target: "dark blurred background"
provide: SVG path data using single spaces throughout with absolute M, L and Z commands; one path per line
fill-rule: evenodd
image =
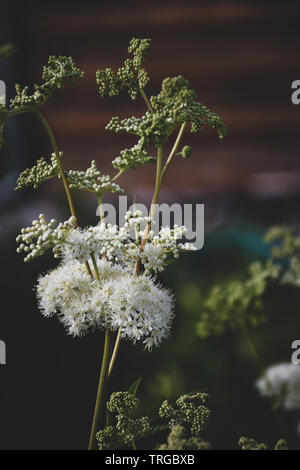
M 300 176 L 299 141 L 299 108 L 291 103 L 291 83 L 300 77 L 299 1 L 184 1 L 71 2 L 63 0 L 59 2 L 1 2 L 0 45 L 13 42 L 17 51 L 11 59 L 1 62 L 0 78 L 6 82 L 8 99 L 14 96 L 14 83 L 31 85 L 40 80 L 41 68 L 51 54 L 71 55 L 86 75 L 76 86 L 69 86 L 54 95 L 43 110 L 55 133 L 66 167 L 84 169 L 95 159 L 104 173 L 112 173 L 111 160 L 134 142 L 126 136 L 105 131 L 104 127 L 113 115 L 124 117 L 145 112 L 141 98 L 132 103 L 126 93 L 117 98 L 103 100 L 98 97 L 94 74 L 97 68 L 118 67 L 126 56 L 127 45 L 132 36 L 152 38 L 152 46 L 145 65 L 151 76 L 148 94 L 157 94 L 163 77 L 182 74 L 189 80 L 200 101 L 222 117 L 230 129 L 228 135 L 222 142 L 211 129 L 204 129 L 201 134 L 185 136 L 184 143 L 193 145 L 193 156 L 187 161 L 179 158 L 167 174 L 160 202 L 205 203 L 205 247 L 195 255 L 187 255 L 162 276 L 162 281 L 177 292 L 177 313 L 172 338 L 151 355 L 130 344 L 123 344 L 110 390 L 126 389 L 139 375 L 144 377 L 140 392 L 144 399 L 157 400 L 193 389 L 201 389 L 210 392 L 213 417 L 208 436 L 216 448 L 235 448 L 240 435 L 249 435 L 271 444 L 283 434 L 269 407 L 256 393 L 253 383 L 258 374 L 242 335 L 228 333 L 220 338 L 201 340 L 197 335 L 197 325 L 204 295 L 215 282 L 240 275 L 252 259 L 264 259 L 269 254 L 260 237 L 273 222 L 299 225 Z M 50 255 L 27 265 L 15 252 L 15 237 L 21 227 L 28 225 L 40 213 L 63 220 L 69 216 L 61 184 L 46 183 L 36 192 L 29 190 L 18 193 L 12 191 L 18 174 L 42 156 L 48 157 L 52 150 L 39 124 L 29 115 L 9 121 L 6 131 L 7 148 L 2 151 L 0 169 L 0 205 L 1 298 L 0 337 L 7 345 L 7 364 L 0 366 L 0 449 L 86 449 L 96 391 L 102 346 L 102 335 L 96 333 L 81 339 L 69 338 L 56 320 L 44 320 L 37 310 L 33 288 L 39 274 L 55 265 Z M 270 293 L 266 304 L 271 321 L 256 333 L 266 364 L 290 360 L 290 344 L 300 335 L 298 294 L 290 290 L 282 289 Z M 130 201 L 149 203 L 153 189 L 154 167 L 148 166 L 125 174 L 120 183 L 126 190 Z M 92 198 L 74 197 L 82 225 L 95 223 L 96 204 Z M 299 442 L 295 432 L 297 417 L 291 414 L 284 417 L 287 435 L 295 448 Z

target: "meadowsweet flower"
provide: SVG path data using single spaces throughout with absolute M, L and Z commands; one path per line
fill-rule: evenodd
M 48 249 L 53 248 L 54 257 L 58 257 L 59 245 L 62 239 L 64 240 L 69 230 L 75 226 L 75 218 L 71 217 L 66 221 L 59 224 L 55 229 L 56 220 L 52 219 L 47 224 L 44 214 L 40 214 L 38 220 L 33 220 L 31 227 L 23 228 L 21 229 L 21 233 L 17 236 L 16 240 L 19 245 L 17 249 L 18 253 L 24 252 L 28 254 L 24 259 L 25 262 L 32 260 L 39 256 L 43 255 Z
M 143 97 L 148 110 L 143 116 L 121 119 L 114 116 L 105 128 L 117 133 L 122 132 L 136 136 L 137 141 L 131 148 L 122 150 L 111 164 L 119 172 L 113 176 L 103 175 L 94 160 L 86 170 L 64 169 L 63 153 L 58 150 L 54 135 L 41 110 L 52 93 L 70 83 L 74 83 L 84 75 L 75 65 L 71 57 L 51 56 L 42 73 L 42 83 L 34 86 L 32 91 L 26 86 L 16 85 L 16 96 L 10 100 L 10 110 L 0 103 L 0 148 L 4 142 L 4 128 L 8 118 L 29 112 L 33 113 L 39 118 L 50 140 L 53 152 L 50 159 L 40 158 L 34 166 L 23 171 L 18 179 L 16 190 L 31 186 L 35 188 L 52 178 L 62 180 L 72 217 L 68 220 L 57 225 L 54 219 L 47 222 L 43 214 L 28 227 L 22 229 L 17 238 L 18 252 L 25 252 L 25 261 L 33 260 L 50 249 L 61 261 L 59 266 L 38 279 L 36 290 L 39 308 L 45 317 L 57 316 L 70 335 L 81 336 L 92 329 L 106 329 L 106 334 L 99 386 L 89 444 L 89 449 L 93 449 L 99 412 L 102 406 L 105 383 L 114 365 L 120 337 L 144 344 L 146 349 L 150 350 L 168 336 L 173 316 L 173 294 L 156 283 L 154 275 L 164 270 L 171 257 L 178 258 L 181 252 L 197 250 L 192 244 L 182 242 L 186 227 L 164 227 L 156 234 L 152 229 L 153 219 L 139 211 L 128 212 L 122 227 L 105 223 L 102 211 L 99 225 L 79 228 L 71 190 L 84 190 L 94 193 L 102 210 L 102 195 L 109 193 L 124 192 L 116 181 L 126 171 L 157 161 L 157 174 L 161 173 L 161 178 L 156 177 L 153 200 L 157 200 L 166 171 L 176 154 L 188 159 L 191 153 L 191 146 L 185 146 L 178 152 L 181 139 L 188 124 L 192 133 L 207 125 L 216 129 L 221 139 L 226 133 L 226 126 L 218 116 L 196 100 L 196 93 L 190 89 L 187 80 L 180 76 L 163 79 L 161 90 L 156 96 L 147 97 L 144 90 L 150 78 L 144 67 L 145 56 L 150 46 L 150 39 L 132 38 L 128 50 L 129 56 L 116 71 L 109 68 L 97 71 L 96 76 L 100 96 L 116 96 L 126 88 L 131 98 Z M 112 395 L 107 408 L 115 417 L 115 426 L 110 425 L 97 434 L 100 450 L 128 446 L 135 447 L 135 440 L 167 428 L 150 424 L 148 417 L 136 418 L 136 409 L 138 402 L 135 397 L 137 384 L 133 395 L 128 392 Z M 169 420 L 168 426 L 178 425 L 168 441 L 166 449 L 176 445 L 200 448 L 207 447 L 199 436 L 208 421 L 209 411 L 205 406 L 206 394 L 179 397 L 174 407 L 170 404 L 162 405 L 160 414 Z M 177 129 L 178 134 L 169 156 L 164 163 L 162 147 Z M 111 356 L 108 341 L 109 330 L 118 331 L 114 351 Z M 149 145 L 157 147 L 157 159 L 149 154 Z M 188 427 L 193 436 L 187 439 L 182 427 Z
M 61 249 L 64 259 L 77 259 L 82 263 L 88 260 L 92 254 L 94 254 L 99 257 L 104 255 L 110 260 L 115 259 L 113 258 L 121 259 L 126 248 L 126 244 L 131 244 L 129 233 L 124 229 L 120 228 L 120 231 L 116 225 L 113 226 L 109 224 L 102 223 L 98 225 L 83 230 L 79 229 L 70 230 L 62 244 Z
M 182 239 L 187 230 L 185 226 L 180 226 L 174 225 L 174 228 L 166 227 L 162 227 L 158 235 L 154 236 L 152 240 L 154 246 L 159 247 L 166 253 L 171 253 L 175 258 L 179 258 L 179 253 L 183 251 L 196 251 L 197 249 L 193 244 L 189 243 L 178 243 L 178 240 Z
M 153 230 L 146 231 L 149 225 L 152 226 L 155 222 L 150 216 L 142 217 L 141 211 L 132 212 L 128 211 L 125 217 L 126 222 L 123 227 L 130 235 L 134 231 L 136 238 L 136 245 L 132 244 L 127 244 L 123 254 L 123 261 L 127 264 L 135 262 L 139 259 L 144 267 L 146 273 L 154 272 L 155 273 L 163 271 L 166 266 L 168 256 L 172 255 L 175 259 L 179 257 L 180 252 L 189 251 L 194 251 L 197 249 L 192 243 L 178 243 L 184 236 L 187 230 L 185 226 L 180 226 L 174 225 L 174 228 L 166 227 L 162 228 L 156 236 Z M 142 250 L 138 247 L 144 236 L 146 236 L 146 242 Z
M 94 290 L 92 302 L 96 309 L 104 300 L 105 304 L 106 319 L 113 330 L 121 327 L 121 333 L 122 337 L 133 341 L 134 344 L 138 341 L 142 340 L 148 350 L 151 350 L 153 346 L 158 346 L 164 338 L 168 337 L 173 316 L 173 297 L 169 291 L 154 283 L 153 279 L 145 275 L 139 276 L 135 276 L 123 270 L 122 275 L 103 283 L 100 290 Z
M 65 327 L 68 333 L 75 336 L 81 336 L 90 329 L 108 327 L 113 330 L 122 329 L 122 337 L 132 340 L 134 344 L 138 341 L 142 340 L 148 350 L 160 344 L 162 340 L 168 336 L 173 316 L 173 298 L 169 291 L 156 284 L 153 279 L 148 276 L 144 275 L 138 277 L 128 272 L 125 268 L 118 264 L 113 264 L 103 259 L 98 261 L 97 266 L 100 278 L 100 283 L 88 275 L 83 264 L 76 260 L 69 261 L 64 263 L 49 273 L 39 278 L 37 288 L 37 295 L 39 307 L 44 316 L 50 317 L 56 314 Z
M 165 266 L 165 261 L 168 255 L 164 251 L 161 246 L 156 246 L 152 243 L 146 243 L 146 244 L 143 250 L 140 254 L 140 258 L 143 265 L 146 271 L 151 271 L 158 272 L 163 271 Z
M 83 334 L 93 323 L 92 313 L 89 300 L 95 283 L 87 273 L 83 265 L 76 261 L 72 261 L 67 264 L 63 264 L 49 273 L 39 278 L 37 288 L 37 296 L 39 308 L 44 316 L 50 317 L 56 314 L 65 326 L 69 334 L 76 335 Z
M 280 402 L 283 408 L 287 410 L 293 410 L 300 409 L 300 368 L 294 365 L 287 363 L 280 363 L 268 368 L 263 375 L 255 384 L 256 387 L 262 396 L 267 397 L 275 397 L 280 399 Z
M 47 250 L 52 248 L 55 257 L 66 261 L 75 259 L 83 263 L 88 261 L 93 254 L 100 259 L 104 255 L 109 261 L 119 262 L 131 269 L 139 259 L 144 267 L 146 273 L 164 271 L 168 255 L 178 259 L 180 252 L 197 250 L 195 246 L 189 243 L 179 243 L 186 231 L 185 226 L 163 227 L 156 236 L 153 230 L 148 230 L 149 224 L 155 223 L 150 216 L 143 217 L 141 211 L 128 212 L 125 217 L 125 224 L 121 227 L 102 222 L 95 226 L 91 226 L 84 229 L 76 227 L 74 216 L 55 227 L 56 222 L 53 218 L 48 224 L 43 214 L 39 215 L 39 221 L 34 220 L 31 227 L 23 228 L 17 239 L 19 246 L 16 252 L 23 252 L 27 254 L 24 260 L 29 261 L 43 254 Z M 140 246 L 143 236 L 147 236 L 145 245 L 141 250 Z
M 76 260 L 72 260 L 64 263 L 47 274 L 39 278 L 37 288 L 37 293 L 38 303 L 41 311 L 44 316 L 49 317 L 57 314 L 62 323 L 64 324 L 69 334 L 76 336 L 85 333 L 89 328 L 93 328 L 104 325 L 106 321 L 105 308 L 105 304 L 102 288 L 107 280 L 112 280 L 123 275 L 124 270 L 118 265 L 113 265 L 105 260 L 98 260 L 97 267 L 101 281 L 100 285 L 93 271 L 94 279 L 88 274 L 83 264 Z M 94 292 L 99 292 L 101 301 L 96 305 L 93 301 Z

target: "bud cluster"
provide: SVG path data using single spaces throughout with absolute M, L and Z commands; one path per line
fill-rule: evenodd
M 91 192 L 99 196 L 101 196 L 106 193 L 120 193 L 124 192 L 122 188 L 117 184 L 113 182 L 110 176 L 106 175 L 101 175 L 100 171 L 97 167 L 97 163 L 93 160 L 90 167 L 86 171 L 71 170 L 67 172 L 67 178 L 70 184 L 70 189 L 86 190 Z
M 160 417 L 167 419 L 169 422 L 169 427 L 171 428 L 176 425 L 178 425 L 189 428 L 192 435 L 197 437 L 201 435 L 206 428 L 210 418 L 211 412 L 206 406 L 208 395 L 201 392 L 190 395 L 186 394 L 177 399 L 175 406 L 172 406 L 166 399 L 162 404 L 159 411 Z
M 66 233 L 71 227 L 75 227 L 75 217 L 68 218 L 70 219 L 65 222 L 59 224 L 55 229 L 56 220 L 52 219 L 47 223 L 45 219 L 44 214 L 40 214 L 38 220 L 34 220 L 31 227 L 23 228 L 22 227 L 20 235 L 17 236 L 16 240 L 19 245 L 17 249 L 18 253 L 24 252 L 28 255 L 24 259 L 25 262 L 31 261 L 37 257 L 43 255 L 48 249 L 53 248 L 54 256 L 58 258 L 58 243 L 66 237 Z
M 133 100 L 137 97 L 139 90 L 143 89 L 147 84 L 149 80 L 149 76 L 145 69 L 142 67 L 145 55 L 150 46 L 150 39 L 141 39 L 133 38 L 130 43 L 128 51 L 132 56 L 132 58 L 128 58 L 124 61 L 124 65 L 118 69 L 116 73 L 110 68 L 106 68 L 102 70 L 97 70 L 96 75 L 96 80 L 99 87 L 99 93 L 101 97 L 107 96 L 117 96 L 123 88 L 127 88 L 130 96 Z
M 17 182 L 16 190 L 24 189 L 26 187 L 33 186 L 34 189 L 37 189 L 40 184 L 45 181 L 53 177 L 57 177 L 59 173 L 59 170 L 55 154 L 51 154 L 51 164 L 47 163 L 44 157 L 38 160 L 36 164 L 31 168 L 24 170 L 20 175 Z M 60 157 L 62 156 L 62 152 L 60 152 Z
M 84 74 L 76 67 L 71 57 L 60 56 L 56 57 L 51 55 L 48 60 L 48 65 L 43 67 L 42 77 L 43 83 L 39 85 L 35 84 L 33 93 L 29 95 L 29 88 L 27 85 L 22 89 L 21 85 L 16 84 L 16 95 L 10 102 L 11 109 L 26 108 L 34 108 L 38 110 L 52 94 L 54 90 L 62 88 L 67 82 L 75 83 L 77 79 L 82 78 Z
M 100 430 L 96 435 L 98 443 L 99 450 L 106 450 L 119 447 L 129 446 L 137 440 L 149 434 L 151 428 L 148 416 L 134 417 L 134 411 L 136 411 L 140 404 L 140 400 L 130 393 L 128 392 L 116 392 L 111 395 L 109 402 L 107 404 L 107 410 L 113 414 L 116 422 L 115 426 L 107 426 L 104 430 Z

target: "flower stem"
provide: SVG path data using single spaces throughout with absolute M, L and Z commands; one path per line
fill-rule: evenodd
M 155 187 L 150 209 L 149 214 L 150 217 L 154 217 L 157 204 L 162 183 L 165 175 L 177 150 L 184 132 L 187 123 L 186 122 L 182 124 L 173 147 L 164 166 L 162 170 L 163 146 L 158 146 L 157 157 L 156 176 Z M 111 375 L 116 361 L 120 345 L 121 339 L 121 326 L 118 331 L 109 367 L 108 374 L 108 379 Z M 149 111 L 153 114 L 153 110 L 149 100 L 146 95 L 143 89 L 140 89 L 140 92 L 146 104 Z M 142 250 L 146 242 L 148 233 L 149 233 L 150 225 L 148 225 L 145 231 L 143 238 L 141 242 L 141 248 Z M 135 274 L 139 276 L 140 268 L 140 260 L 138 260 L 136 264 Z M 113 180 L 117 179 L 120 174 L 122 174 L 122 170 L 121 172 L 117 174 Z
M 92 450 L 94 447 L 96 430 L 101 416 L 101 412 L 103 408 L 104 400 L 105 389 L 107 380 L 107 376 L 109 364 L 109 357 L 111 338 L 111 331 L 108 329 L 106 329 L 105 336 L 104 350 L 102 360 L 101 370 L 100 374 L 97 394 L 94 412 L 91 430 L 89 442 L 88 450 Z
M 154 203 L 154 211 L 156 202 L 157 203 L 160 187 L 160 176 L 162 164 L 162 145 L 158 150 L 157 166 L 156 175 L 156 181 L 155 190 L 151 206 L 150 213 Z M 114 347 L 109 366 L 108 374 L 108 378 L 111 376 L 117 357 L 120 346 L 121 338 L 121 327 L 119 327 Z M 149 111 L 153 114 L 153 110 L 150 102 L 146 94 L 142 88 L 140 88 L 140 93 L 144 100 Z M 114 182 L 120 176 L 123 174 L 124 170 L 120 170 L 118 174 L 111 180 Z M 136 264 L 136 275 L 139 275 L 140 265 L 139 260 Z M 101 214 L 101 208 L 100 210 L 100 217 L 102 221 Z M 100 207 L 100 201 L 99 204 Z
M 168 169 L 177 150 L 184 132 L 185 128 L 187 124 L 185 121 L 181 126 L 175 142 L 173 147 L 168 157 L 163 169 L 161 173 L 161 177 L 160 184 L 162 184 L 163 180 Z
M 75 226 L 78 227 L 77 217 L 73 201 L 68 183 L 62 164 L 57 144 L 54 135 L 50 126 L 45 118 L 41 112 L 37 111 L 36 113 L 44 127 L 47 133 L 52 146 L 53 151 L 55 155 L 59 170 L 60 175 L 62 179 L 70 210 L 71 214 L 75 219 Z M 88 274 L 93 277 L 89 264 L 86 260 L 85 265 Z
M 99 283 L 100 281 L 100 276 L 98 268 L 95 257 L 94 252 L 93 254 L 92 252 L 91 257 L 92 262 L 96 277 L 98 281 Z
M 77 224 L 77 218 L 74 205 L 65 173 L 63 169 L 61 159 L 59 153 L 57 144 L 53 133 L 51 128 L 42 113 L 38 112 L 37 113 L 37 114 L 43 125 L 48 135 L 58 164 L 59 172 L 63 182 L 67 198 L 72 216 L 75 217 L 76 221 L 76 226 Z
M 175 142 L 171 151 L 168 157 L 163 169 L 162 168 L 163 147 L 162 145 L 158 147 L 157 157 L 156 178 L 155 187 L 150 209 L 149 214 L 150 217 L 154 217 L 157 204 L 162 183 L 165 175 L 168 169 L 177 150 L 184 132 L 187 123 L 185 121 L 181 126 Z M 114 347 L 109 366 L 108 373 L 108 379 L 111 375 L 117 358 L 121 340 L 121 327 L 120 327 L 117 335 Z M 144 91 L 140 88 L 140 92 L 143 97 L 148 108 L 150 112 L 153 112 L 151 105 Z M 150 225 L 148 225 L 145 231 L 145 233 L 141 242 L 141 250 L 145 245 L 150 227 Z M 135 274 L 139 276 L 140 268 L 140 260 L 138 260 L 136 264 Z M 120 175 L 118 174 L 115 179 Z M 100 201 L 99 204 L 100 207 Z M 101 217 L 101 211 L 100 214 Z
M 163 150 L 163 146 L 161 145 L 158 147 L 157 158 L 156 177 L 155 188 L 153 196 L 149 213 L 149 216 L 153 218 L 155 214 L 156 206 L 158 201 L 161 185 L 161 178 L 162 164 Z M 146 242 L 150 227 L 150 223 L 145 230 L 142 241 L 141 242 L 141 249 L 144 249 L 143 248 L 146 243 Z M 139 271 L 140 263 L 138 260 L 137 265 L 136 274 L 138 275 Z
M 108 372 L 110 351 L 111 337 L 112 335 L 110 330 L 106 327 L 104 348 L 103 355 L 96 400 L 91 431 L 88 450 L 94 449 L 95 435 L 98 423 L 100 419 L 104 401 L 105 386 L 106 386 Z M 59 172 L 63 182 L 67 198 L 72 216 L 75 218 L 75 225 L 78 226 L 76 213 L 69 186 L 62 164 L 57 144 L 51 128 L 43 115 L 39 111 L 37 114 L 43 125 L 48 135 L 58 164 Z M 94 254 L 92 254 L 91 258 L 97 280 L 100 281 L 100 277 L 96 261 Z M 104 214 L 103 209 L 102 198 L 100 195 L 98 199 L 100 210 L 100 215 L 102 222 L 104 219 Z M 88 261 L 85 264 L 89 274 L 93 277 Z
M 161 145 L 158 149 L 157 161 L 156 176 L 156 180 L 155 189 L 153 197 L 149 214 L 152 218 L 155 212 L 156 206 L 158 200 L 161 183 L 160 182 L 162 164 L 163 148 Z M 109 378 L 111 374 L 118 354 L 121 338 L 121 326 L 118 331 L 117 337 L 115 343 L 109 367 L 108 376 Z M 141 243 L 141 250 L 146 242 L 147 236 L 149 231 L 150 225 L 148 225 L 145 232 L 143 239 Z M 138 260 L 136 264 L 135 274 L 139 276 L 140 268 L 140 260 Z
M 163 147 L 161 144 L 158 148 L 157 157 L 156 179 L 155 185 L 155 189 L 151 205 L 149 216 L 154 216 L 156 207 L 154 206 L 157 204 L 160 190 L 161 186 L 161 177 L 162 163 L 163 151 Z
M 94 446 L 96 429 L 100 418 L 104 400 L 104 396 L 109 364 L 109 358 L 111 338 L 111 332 L 107 327 L 105 334 L 104 352 L 102 358 L 102 364 L 100 374 L 97 394 L 91 431 L 88 450 L 92 450 Z M 50 139 L 54 153 L 55 154 L 59 170 L 64 186 L 72 216 L 74 217 L 77 225 L 77 218 L 74 205 L 67 180 L 62 165 L 58 149 L 53 132 L 52 131 L 44 116 L 38 111 L 38 115 Z M 91 257 L 97 279 L 100 281 L 99 273 L 94 253 Z M 93 277 L 88 261 L 85 264 L 89 274 Z M 102 202 L 102 198 L 100 197 L 99 203 L 103 211 Z
M 121 339 L 121 326 L 118 331 L 114 347 L 110 362 L 108 372 L 108 377 L 109 379 L 111 375 L 116 361 L 120 345 Z
M 153 112 L 153 110 L 150 102 L 147 96 L 142 88 L 140 88 L 140 93 L 144 100 L 148 109 L 152 114 Z
M 88 450 L 92 450 L 94 446 L 95 436 L 100 419 L 104 404 L 105 390 L 108 378 L 109 378 L 110 356 L 111 348 L 112 332 L 106 327 L 105 336 L 105 340 L 99 381 L 97 394 L 94 412 L 91 431 Z M 94 255 L 92 252 L 91 257 L 96 278 L 100 283 L 100 276 L 96 260 Z
M 125 172 L 125 169 L 121 169 L 112 179 L 111 181 L 114 182 Z

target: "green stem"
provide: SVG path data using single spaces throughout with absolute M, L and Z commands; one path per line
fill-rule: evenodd
M 92 263 L 93 265 L 97 280 L 98 280 L 99 283 L 100 281 L 100 276 L 97 265 L 94 253 L 92 253 L 91 256 Z
M 106 327 L 104 349 L 100 374 L 97 394 L 93 419 L 89 443 L 89 450 L 93 449 L 95 439 L 95 435 L 98 423 L 101 416 L 101 412 L 104 401 L 104 396 L 108 370 L 111 338 L 111 331 Z M 51 128 L 45 118 L 40 112 L 36 112 L 44 127 L 48 135 L 58 164 L 59 172 L 63 182 L 69 205 L 72 216 L 75 218 L 75 225 L 78 226 L 77 222 L 77 218 L 74 205 L 68 183 L 62 164 L 57 144 Z M 100 277 L 94 253 L 91 257 L 97 280 L 100 281 Z M 88 272 L 93 279 L 93 275 L 88 262 L 85 263 Z M 100 196 L 101 206 L 103 210 L 102 199 Z
M 161 145 L 158 147 L 157 158 L 156 176 L 155 189 L 150 210 L 150 216 L 154 216 L 156 207 L 154 206 L 157 204 L 160 190 L 161 186 L 161 178 L 162 164 L 163 150 L 163 146 Z
M 120 345 L 121 339 L 121 326 L 118 331 L 110 363 L 109 367 L 108 376 L 109 377 L 111 376 L 117 357 Z M 158 169 L 160 175 L 162 163 L 162 146 L 160 151 L 158 152 L 160 156 L 158 158 L 156 177 L 156 181 L 155 192 L 157 194 L 156 198 L 158 199 L 159 190 L 158 185 L 159 184 L 158 177 Z M 146 94 L 142 88 L 139 89 L 140 93 L 143 98 L 148 109 L 153 114 L 153 110 L 150 102 Z M 120 170 L 115 177 L 111 179 L 114 182 L 123 174 L 125 170 Z M 140 262 L 138 261 L 136 265 L 136 274 L 138 274 L 140 269 Z M 154 200 L 154 195 L 153 198 Z M 152 203 L 153 205 L 153 200 Z
M 155 214 L 156 207 L 158 200 L 161 184 L 161 177 L 162 161 L 163 151 L 163 147 L 162 145 L 158 147 L 157 159 L 156 176 L 155 190 L 153 196 L 149 213 L 149 216 L 153 218 Z M 150 229 L 151 223 L 149 223 L 146 228 L 141 242 L 140 249 L 142 250 L 146 243 L 147 237 Z M 138 276 L 140 271 L 140 260 L 138 260 L 136 264 L 135 274 Z
M 168 169 L 177 150 L 184 132 L 185 128 L 187 124 L 185 121 L 181 126 L 175 142 L 173 147 L 168 157 L 161 174 L 161 179 L 160 184 L 162 184 L 163 180 Z
M 109 377 L 110 357 L 110 347 L 112 338 L 112 334 L 110 330 L 106 327 L 105 336 L 105 341 L 100 374 L 97 394 L 94 412 L 90 437 L 88 450 L 92 450 L 94 446 L 95 436 L 97 429 L 98 424 L 100 424 L 100 420 L 104 405 L 105 391 L 107 382 Z M 91 257 L 96 277 L 99 283 L 100 281 L 100 276 L 99 272 L 94 254 L 92 254 Z
M 107 376 L 109 364 L 109 357 L 111 338 L 111 331 L 108 329 L 106 329 L 105 336 L 105 340 L 104 349 L 100 374 L 97 394 L 94 412 L 91 430 L 89 442 L 88 450 L 92 450 L 94 448 L 95 438 L 96 430 L 97 432 L 98 423 L 100 424 L 101 411 L 102 411 L 104 403 L 104 397 L 106 384 L 107 380 Z
M 153 109 L 150 102 L 143 89 L 141 87 L 140 89 L 140 93 L 144 100 L 148 109 L 151 113 L 153 113 Z
M 125 169 L 120 170 L 114 177 L 113 177 L 111 181 L 114 182 L 125 172 Z
M 170 165 L 179 145 L 185 129 L 187 124 L 186 122 L 182 124 L 173 147 L 169 155 L 163 170 L 162 169 L 163 146 L 158 146 L 157 158 L 156 177 L 155 188 L 152 200 L 150 209 L 149 216 L 153 218 L 155 214 L 156 207 L 158 200 L 161 187 L 164 177 Z M 111 375 L 116 359 L 118 352 L 120 344 L 121 336 L 121 328 L 120 326 L 114 348 L 113 354 L 111 360 L 109 368 L 109 376 Z M 148 225 L 140 245 L 141 251 L 146 243 L 148 232 L 149 234 L 150 225 Z M 147 97 L 142 89 L 140 91 L 149 109 L 152 113 L 152 108 Z M 136 264 L 135 274 L 138 276 L 140 271 L 140 260 L 138 260 Z
M 76 225 L 77 223 L 77 218 L 74 205 L 65 173 L 63 169 L 62 164 L 57 145 L 54 135 L 51 128 L 43 115 L 39 112 L 37 112 L 37 114 L 43 125 L 48 135 L 58 164 L 59 172 L 63 182 L 70 209 L 72 215 L 76 220 Z
M 118 331 L 114 347 L 110 362 L 108 372 L 108 377 L 109 379 L 111 375 L 115 364 L 119 349 L 121 340 L 121 326 Z
M 169 155 L 163 170 L 162 169 L 163 146 L 162 145 L 158 147 L 157 158 L 156 177 L 155 188 L 153 196 L 149 213 L 149 217 L 154 217 L 157 204 L 162 183 L 167 170 L 169 167 L 181 140 L 183 134 L 187 123 L 183 123 L 180 129 L 177 137 L 173 147 Z M 120 345 L 121 337 L 121 326 L 118 331 L 117 337 L 115 343 L 109 367 L 108 376 L 109 378 L 111 374 L 116 361 Z M 140 89 L 140 92 L 150 112 L 153 112 L 151 105 L 143 89 Z M 146 242 L 148 233 L 149 233 L 150 225 L 148 225 L 143 238 L 141 242 L 141 248 L 142 250 Z M 138 260 L 136 264 L 135 274 L 139 276 L 140 268 L 140 260 Z M 122 173 L 120 171 L 113 180 L 117 179 L 117 177 Z
M 155 188 L 153 196 L 149 213 L 149 216 L 153 218 L 154 217 L 159 196 L 161 185 L 161 179 L 162 163 L 163 151 L 163 147 L 162 145 L 158 147 L 157 158 L 156 177 Z M 145 244 L 146 244 L 147 236 L 149 232 L 150 227 L 150 223 L 145 230 L 143 238 L 141 242 L 141 248 L 142 250 Z M 138 274 L 137 271 L 136 274 Z
M 67 179 L 64 172 L 58 148 L 52 129 L 43 115 L 43 114 L 38 111 L 35 111 L 46 131 L 52 146 L 53 151 L 55 155 L 59 170 L 59 172 L 63 182 L 65 191 L 70 209 L 71 214 L 75 219 L 75 226 L 78 227 L 77 217 L 76 213 L 75 208 L 71 194 Z M 93 278 L 89 263 L 86 260 L 85 265 L 88 274 Z
M 163 148 L 161 145 L 158 149 L 157 159 L 156 178 L 155 190 L 153 196 L 149 216 L 153 217 L 155 212 L 156 206 L 158 200 L 160 189 L 160 181 L 162 164 Z M 110 363 L 108 375 L 109 376 L 111 375 L 118 353 L 120 345 L 121 337 L 121 328 L 120 326 L 117 336 L 113 352 Z M 148 231 L 149 233 L 150 225 L 148 225 L 145 232 L 143 239 L 141 243 L 141 250 L 146 242 Z M 136 264 L 135 274 L 139 276 L 140 268 L 140 260 L 138 260 Z

